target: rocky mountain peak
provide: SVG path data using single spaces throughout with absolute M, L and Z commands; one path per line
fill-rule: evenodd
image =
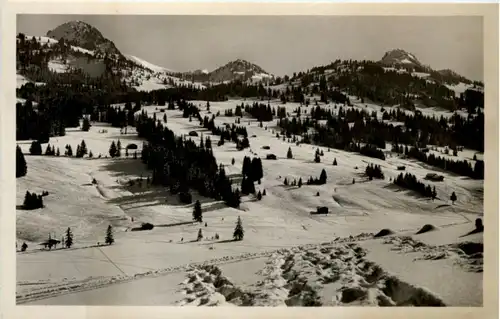
M 392 49 L 394 50 L 387 51 L 382 58 L 380 62 L 385 65 L 399 65 L 411 67 L 412 66 L 423 66 L 419 60 L 413 54 L 406 51 L 402 49 Z
M 47 32 L 47 37 L 49 37 L 58 40 L 64 39 L 63 40 L 73 45 L 81 47 L 88 50 L 97 51 L 113 54 L 122 55 L 113 42 L 105 38 L 98 29 L 82 21 L 75 20 L 62 24 L 54 29 Z

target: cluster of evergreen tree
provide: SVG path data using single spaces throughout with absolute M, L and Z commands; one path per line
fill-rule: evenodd
M 321 173 L 319 178 L 315 178 L 311 177 L 307 180 L 307 185 L 321 185 L 326 184 L 327 179 L 327 175 L 325 169 L 322 169 Z
M 252 117 L 257 119 L 259 121 L 265 122 L 272 121 L 274 116 L 276 115 L 276 109 L 272 108 L 268 103 L 266 107 L 266 105 L 261 103 L 254 102 L 251 106 L 246 104 L 245 108 L 245 112 L 249 113 Z
M 476 179 L 484 179 L 484 161 L 477 159 L 473 168 L 471 164 L 468 160 L 454 161 L 441 156 L 437 156 L 431 153 L 429 155 L 425 152 L 415 147 L 411 147 L 410 149 L 406 148 L 405 150 L 405 154 L 420 161 L 439 168 L 458 174 L 462 176 L 467 176 Z
M 393 183 L 398 186 L 417 192 L 423 196 L 435 199 L 437 195 L 435 187 L 431 188 L 431 185 L 426 185 L 418 180 L 414 174 L 408 173 L 400 173 L 397 178 L 394 179 Z
M 245 156 L 243 161 L 242 168 L 242 175 L 249 179 L 252 183 L 256 181 L 260 184 L 260 180 L 262 179 L 263 175 L 263 170 L 261 158 L 255 157 L 252 159 L 249 158 L 251 157 Z
M 476 116 L 465 117 L 455 114 L 448 120 L 443 117 L 438 118 L 425 116 L 418 112 L 412 115 L 398 109 L 389 112 L 391 120 L 405 123 L 403 127 L 385 122 L 373 117 L 365 111 L 352 108 L 345 109 L 340 106 L 337 117 L 330 111 L 317 111 L 317 106 L 313 114 L 321 114 L 321 118 L 327 118 L 327 125 L 320 125 L 315 121 L 308 118 L 304 120 L 282 120 L 277 123 L 289 137 L 292 134 L 302 134 L 305 140 L 322 145 L 343 149 L 352 142 L 362 142 L 375 145 L 380 148 L 385 148 L 385 141 L 409 145 L 414 145 L 418 144 L 425 145 L 429 144 L 441 146 L 462 146 L 480 151 L 484 151 L 484 115 L 480 110 Z M 307 133 L 310 127 L 316 132 L 310 137 Z M 324 109 L 319 106 L 319 110 Z M 386 110 L 384 114 L 388 114 Z
M 326 184 L 327 179 L 327 175 L 325 169 L 322 169 L 322 170 L 318 179 L 318 177 L 314 178 L 310 176 L 306 183 L 308 185 L 322 185 Z M 291 186 L 298 186 L 299 188 L 303 185 L 302 178 L 299 178 L 298 182 L 295 178 L 291 183 L 286 176 L 284 180 L 284 185 L 286 186 L 290 185 Z
M 384 179 L 384 175 L 383 173 L 380 165 L 369 164 L 366 168 L 365 170 L 365 174 L 370 178 L 370 180 L 374 178 L 379 179 Z
M 56 109 L 50 104 L 40 103 L 34 108 L 31 96 L 24 104 L 20 103 L 16 103 L 16 140 L 26 140 L 31 139 L 38 140 L 42 143 L 48 142 L 50 136 L 61 136 L 65 135 L 65 128 L 70 120 L 65 120 L 60 113 L 61 110 Z
M 237 144 L 240 149 L 244 148 L 249 147 L 249 141 L 247 137 L 248 135 L 246 127 L 242 126 L 237 126 L 233 123 L 231 126 L 227 125 L 224 127 L 216 127 L 214 122 L 215 118 L 215 114 L 210 120 L 206 115 L 203 120 L 204 121 L 200 121 L 203 127 L 211 131 L 213 135 L 220 136 L 220 140 L 218 143 L 219 146 L 223 145 L 225 140 L 232 141 Z M 239 140 L 238 135 L 242 135 L 243 139 Z
M 38 195 L 35 193 L 31 193 L 27 191 L 24 198 L 23 207 L 25 209 L 31 210 L 35 209 L 42 208 L 44 207 L 43 202 L 43 197 L 42 195 Z
M 239 189 L 232 190 L 231 182 L 226 175 L 223 167 L 218 165 L 210 147 L 206 145 L 196 145 L 192 140 L 175 136 L 172 131 L 150 118 L 140 115 L 137 120 L 136 127 L 139 137 L 145 138 L 149 143 L 144 143 L 142 154 L 142 160 L 152 172 L 152 183 L 169 187 L 171 194 L 184 193 L 189 193 L 190 188 L 196 190 L 200 195 L 225 201 L 228 206 L 239 207 L 240 197 Z
M 121 157 L 121 143 L 119 139 L 117 142 L 113 141 L 112 142 L 110 146 L 109 153 L 112 158 L 117 157 Z
M 78 158 L 83 158 L 86 154 L 87 156 L 88 152 L 86 144 L 84 140 L 82 140 L 81 144 L 77 146 L 77 148 L 75 156 Z
M 57 154 L 56 150 L 54 146 L 51 147 L 49 143 L 46 148 L 45 155 L 50 156 L 56 156 Z

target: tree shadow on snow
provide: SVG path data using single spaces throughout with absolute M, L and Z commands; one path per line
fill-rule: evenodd
M 392 183 L 389 184 L 382 187 L 386 189 L 392 190 L 395 192 L 399 192 L 404 194 L 410 197 L 412 197 L 416 199 L 421 199 L 429 201 L 431 201 L 431 199 L 420 194 L 415 191 L 404 188 L 399 186 Z
M 138 159 L 128 158 L 114 158 L 106 162 L 107 163 L 100 168 L 101 171 L 108 171 L 112 172 L 112 176 L 116 177 L 127 176 L 134 177 L 142 175 L 145 178 L 151 175 L 151 172 L 147 170 L 147 166 L 139 159 L 140 153 L 138 151 Z M 131 150 L 128 154 L 133 156 L 133 152 L 136 150 Z M 124 150 L 122 153 L 124 154 Z

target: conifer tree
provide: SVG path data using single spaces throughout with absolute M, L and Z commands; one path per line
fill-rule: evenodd
M 66 238 L 64 242 L 60 243 L 63 244 L 68 248 L 70 248 L 73 244 L 73 235 L 69 227 L 68 226 L 66 233 Z
M 333 164 L 335 166 L 337 166 L 337 162 L 335 157 L 334 159 Z
M 327 180 L 327 175 L 325 170 L 324 168 L 321 172 L 319 181 L 321 185 L 322 184 L 325 184 Z
M 31 155 L 42 155 L 42 150 L 40 142 L 36 141 L 33 141 L 30 147 L 29 151 Z
M 113 229 L 111 225 L 109 225 L 106 232 L 105 243 L 108 245 L 110 245 L 114 243 Z
M 82 126 L 82 130 L 85 131 L 89 131 L 89 130 L 91 126 L 89 121 L 88 118 L 85 117 L 83 120 Z
M 303 179 L 299 178 L 298 185 L 299 188 L 301 188 L 302 184 L 302 180 Z
M 292 151 L 290 146 L 287 153 L 287 157 L 288 159 L 292 159 L 293 157 Z
M 68 145 L 68 148 L 67 153 L 68 157 L 74 156 L 73 155 L 73 153 L 71 145 Z
M 265 196 L 266 196 L 266 190 L 264 188 L 262 195 Z
M 114 141 L 112 141 L 109 151 L 110 156 L 113 158 L 116 156 L 117 149 L 116 145 Z
M 89 158 L 93 158 L 93 154 L 92 151 L 89 151 Z
M 235 160 L 233 157 L 231 163 L 233 165 L 235 164 Z
M 240 216 L 238 216 L 238 218 L 235 229 L 234 230 L 233 236 L 234 240 L 240 241 L 243 239 L 244 235 L 244 231 L 241 220 Z
M 83 156 L 88 154 L 88 152 L 86 144 L 84 140 L 83 139 L 80 145 L 80 149 L 81 155 L 80 157 L 84 157 Z
M 262 194 L 260 190 L 259 190 L 257 194 L 257 199 L 260 200 L 262 199 Z
M 319 152 L 316 152 L 314 160 L 316 163 L 320 163 L 321 161 Z
M 77 147 L 76 154 L 75 154 L 77 158 L 83 157 L 81 150 L 81 149 L 80 145 L 77 145 Z
M 201 223 L 203 221 L 202 218 L 202 213 L 201 204 L 198 199 L 195 203 L 193 211 L 193 220 L 194 220 Z
M 56 153 L 56 156 L 60 156 L 60 150 L 58 146 Z
M 197 241 L 201 241 L 203 239 L 203 235 L 201 227 L 198 232 L 197 239 Z
M 20 147 L 18 145 L 16 148 L 16 178 L 24 176 L 27 174 L 27 164 L 25 160 L 24 155 L 22 152 Z

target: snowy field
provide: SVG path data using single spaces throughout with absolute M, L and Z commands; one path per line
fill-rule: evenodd
M 211 138 L 215 157 L 238 187 L 242 178 L 241 169 L 244 156 L 263 158 L 264 179 L 255 188 L 268 193 L 259 202 L 251 195 L 242 197 L 240 209 L 226 207 L 222 202 L 192 194 L 202 203 L 203 224 L 192 222 L 193 204 L 184 205 L 162 188 L 131 185 L 130 181 L 151 176 L 140 160 L 141 141 L 131 126 L 124 135 L 119 129 L 95 122 L 89 132 L 68 128 L 66 136 L 51 138 L 49 142 L 63 153 L 68 143 L 74 151 L 83 138 L 94 159 L 25 155 L 29 174 L 17 180 L 17 205 L 21 206 L 26 191 L 40 193 L 45 190 L 50 194 L 44 198 L 44 208 L 28 211 L 17 208 L 17 247 L 26 241 L 28 250 L 17 254 L 17 300 L 22 304 L 151 305 L 239 305 L 294 306 L 315 305 L 422 306 L 435 305 L 458 306 L 482 306 L 482 233 L 460 237 L 474 229 L 474 220 L 483 215 L 483 182 L 439 171 L 445 177 L 443 182 L 424 181 L 436 187 L 437 199 L 433 201 L 422 198 L 409 191 L 396 188 L 388 181 L 400 173 L 398 166 L 405 165 L 407 171 L 422 179 L 433 170 L 425 164 L 391 155 L 384 161 L 338 150 L 322 148 L 321 163 L 314 163 L 315 146 L 305 144 L 297 145 L 276 138 L 276 121 L 265 123 L 262 129 L 255 120 L 245 117 L 240 121 L 248 130 L 250 148 L 239 152 L 231 141 L 217 147 L 218 137 L 203 129 L 195 119 L 190 123 L 178 110 L 159 110 L 166 107 L 145 106 L 148 116 L 155 114 L 160 121 L 166 113 L 168 127 L 179 135 L 195 131 Z M 50 236 L 59 240 L 69 226 L 73 230 L 75 245 L 69 249 L 43 250 L 39 244 Z M 323 168 L 327 174 L 327 185 L 294 187 L 282 185 L 284 179 L 318 177 Z M 381 165 L 386 179 L 369 181 L 363 174 L 368 163 Z M 210 102 L 212 114 L 240 105 L 244 101 Z M 243 242 L 231 242 L 237 216 L 242 218 L 245 235 Z M 111 142 L 121 140 L 122 158 L 106 158 Z M 110 223 L 115 229 L 115 244 L 103 247 L 105 232 Z M 217 116 L 215 121 L 218 126 L 234 123 L 236 117 Z M 130 143 L 138 144 L 138 159 L 133 159 L 133 150 L 125 157 L 125 147 Z M 147 231 L 131 231 L 145 221 L 154 224 L 155 229 Z M 332 213 L 325 215 L 310 215 L 319 206 L 327 206 Z M 30 141 L 18 141 L 24 153 L 29 154 Z M 426 223 L 433 226 L 431 231 L 416 235 Z M 201 104 L 202 117 L 207 114 L 204 101 L 194 101 L 195 105 Z M 374 237 L 381 229 L 389 229 L 389 235 L 382 237 Z M 288 103 L 286 109 L 292 115 L 298 104 Z M 471 161 L 471 151 L 463 151 L 458 154 Z M 204 239 L 200 242 L 194 241 L 201 227 Z M 265 160 L 267 153 L 274 153 L 278 160 Z M 449 199 L 453 191 L 459 199 L 453 205 Z M 290 146 L 294 156 L 293 160 L 285 157 Z M 331 165 L 335 158 L 339 166 Z M 42 144 L 43 153 L 48 144 Z

